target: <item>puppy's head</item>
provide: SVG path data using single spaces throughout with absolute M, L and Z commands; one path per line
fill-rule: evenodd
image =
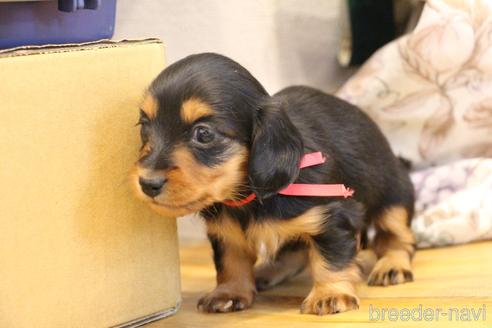
M 179 216 L 200 210 L 215 203 L 230 199 L 241 199 L 251 190 L 255 191 L 259 198 L 269 197 L 295 179 L 298 173 L 298 164 L 302 150 L 302 143 L 299 134 L 279 104 L 274 102 L 255 78 L 244 68 L 228 58 L 214 54 L 200 54 L 187 57 L 168 67 L 153 81 L 142 103 L 139 122 L 141 130 L 142 147 L 132 177 L 138 197 L 149 203 L 152 208 L 166 216 Z

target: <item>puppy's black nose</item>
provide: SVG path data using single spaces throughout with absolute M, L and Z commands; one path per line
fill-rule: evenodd
M 151 197 L 154 197 L 161 193 L 163 187 L 166 181 L 164 178 L 159 178 L 147 179 L 140 177 L 139 179 L 139 183 L 141 187 L 143 192 L 147 195 Z

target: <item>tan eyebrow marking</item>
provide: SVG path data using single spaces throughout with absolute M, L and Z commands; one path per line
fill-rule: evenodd
M 185 101 L 182 105 L 180 113 L 183 121 L 187 123 L 192 123 L 198 119 L 203 117 L 211 115 L 214 113 L 213 109 L 209 105 L 202 101 L 196 98 L 192 98 Z
M 157 101 L 154 97 L 154 96 L 149 93 L 147 93 L 141 105 L 140 109 L 147 115 L 149 119 L 153 119 L 156 117 L 158 109 L 158 105 Z

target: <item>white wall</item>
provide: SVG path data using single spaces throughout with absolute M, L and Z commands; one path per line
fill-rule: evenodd
M 340 0 L 137 0 L 118 0 L 116 22 L 115 39 L 157 37 L 161 38 L 166 45 L 168 64 L 190 54 L 209 51 L 221 53 L 234 59 L 247 68 L 265 87 L 271 94 L 284 87 L 295 84 L 304 84 L 314 86 L 326 91 L 334 91 L 346 78 L 350 72 L 338 67 L 336 60 L 338 37 L 340 31 L 338 19 Z M 187 238 L 203 235 L 202 226 L 188 219 L 180 219 L 180 236 Z
M 116 22 L 115 39 L 132 38 L 159 37 L 165 42 L 167 48 L 168 62 L 171 63 L 189 54 L 209 51 L 221 53 L 234 59 L 249 69 L 270 92 L 274 92 L 286 86 L 294 84 L 306 84 L 326 90 L 334 90 L 348 73 L 338 67 L 335 62 L 339 31 L 338 24 L 339 0 L 137 0 L 118 0 Z

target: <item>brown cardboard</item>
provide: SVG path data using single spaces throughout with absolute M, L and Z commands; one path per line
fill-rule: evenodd
M 139 318 L 152 319 L 152 314 L 164 316 L 175 311 L 180 303 L 179 267 L 175 219 L 159 217 L 133 197 L 127 174 L 137 155 L 140 141 L 137 126 L 139 102 L 146 87 L 164 66 L 163 44 L 156 40 L 113 42 L 108 41 L 78 45 L 20 48 L 0 52 L 0 230 L 0 327 L 105 327 L 122 324 Z

